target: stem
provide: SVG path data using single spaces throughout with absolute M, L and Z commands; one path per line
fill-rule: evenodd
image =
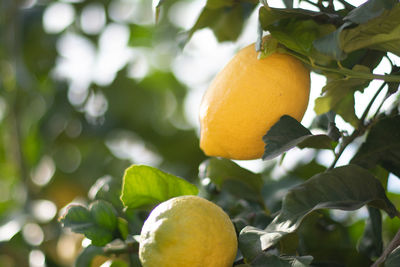
M 301 61 L 315 69 L 327 72 L 336 73 L 337 73 L 347 77 L 345 78 L 358 78 L 368 80 L 382 80 L 386 82 L 396 82 L 400 83 L 400 75 L 393 75 L 387 74 L 385 75 L 369 73 L 356 71 L 342 67 L 339 69 L 335 68 L 331 68 L 318 65 L 294 53 L 288 53 L 294 56 Z
M 368 115 L 369 111 L 377 97 L 381 92 L 385 86 L 386 84 L 386 82 L 384 82 L 379 88 L 376 92 L 375 94 L 369 103 L 364 112 L 362 115 L 361 120 L 360 118 L 361 124 L 365 125 L 364 124 L 365 120 L 367 115 Z
M 400 246 L 400 228 L 399 230 L 383 252 L 382 254 L 377 260 L 371 267 L 377 267 L 381 265 L 386 259 L 389 254 L 396 248 L 399 246 Z
M 330 170 L 334 168 L 340 157 L 348 145 L 354 141 L 360 134 L 360 131 L 357 129 L 355 129 L 351 135 L 343 139 L 343 141 L 338 152 L 335 156 L 335 158 L 331 165 L 327 170 Z

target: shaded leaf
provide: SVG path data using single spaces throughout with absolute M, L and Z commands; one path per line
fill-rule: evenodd
M 306 215 L 315 210 L 324 208 L 348 210 L 356 210 L 367 204 L 385 210 L 391 218 L 399 214 L 395 207 L 386 196 L 385 192 L 380 183 L 371 173 L 366 170 L 355 165 L 346 165 L 348 166 L 339 167 L 324 173 L 317 174 L 302 184 L 290 190 L 284 199 L 281 211 L 278 215 L 265 230 L 261 230 L 249 227 L 246 227 L 241 231 L 239 239 L 245 248 L 249 245 L 256 246 L 255 251 L 262 251 L 274 245 L 283 236 L 296 230 Z
M 237 39 L 242 31 L 244 23 L 257 5 L 258 1 L 246 0 L 235 1 L 229 0 L 208 0 L 205 7 L 204 7 L 195 24 L 188 33 L 187 39 L 188 41 L 196 31 L 207 27 L 211 29 L 219 42 L 228 41 L 233 41 Z
M 274 158 L 296 146 L 299 145 L 303 148 L 305 147 L 324 148 L 332 148 L 332 144 L 329 137 L 322 135 L 313 135 L 308 129 L 303 126 L 295 119 L 287 115 L 285 115 L 280 118 L 280 120 L 272 126 L 263 138 L 264 143 L 266 143 L 265 149 L 262 159 L 266 160 Z
M 343 19 L 359 24 L 360 24 L 364 23 L 382 14 L 385 10 L 386 9 L 390 9 L 399 1 L 395 0 L 370 0 L 368 1 L 367 1 L 363 4 L 349 12 L 347 16 Z
M 315 49 L 321 53 L 329 56 L 336 60 L 342 60 L 346 57 L 346 53 L 343 50 L 340 44 L 340 37 L 343 30 L 350 25 L 352 24 L 350 23 L 344 23 L 344 24 L 334 31 L 328 34 L 317 39 L 313 42 Z
M 183 179 L 173 175 L 164 172 L 153 167 L 141 165 L 134 165 L 126 169 L 123 179 L 123 183 L 121 199 L 126 207 L 131 208 L 136 208 L 149 205 L 153 205 L 167 200 L 171 198 L 183 195 L 197 195 L 198 191 L 197 187 Z
M 296 9 L 286 9 L 266 7 L 264 6 L 259 8 L 259 20 L 264 30 L 269 30 L 269 27 L 279 21 L 290 18 L 292 19 L 296 19 L 300 20 L 301 19 L 305 20 L 310 19 L 314 20 L 318 22 L 324 22 L 324 24 L 334 23 L 340 17 L 336 14 L 333 14 L 321 12 L 317 12 L 304 9 L 294 8 Z
M 369 169 L 379 164 L 386 169 L 400 177 L 400 114 L 392 117 L 385 117 L 379 120 L 376 124 L 372 126 L 365 142 L 361 146 L 351 161 L 353 163 Z
M 349 53 L 350 52 L 364 48 L 376 49 L 378 50 L 391 52 L 397 55 L 400 55 L 400 4 L 397 4 L 393 9 L 384 11 L 380 16 L 369 21 L 354 28 L 343 30 L 340 38 L 341 46 L 345 52 Z
M 227 159 L 219 158 L 210 158 L 201 164 L 199 176 L 203 179 L 208 178 L 216 185 L 218 189 L 225 189 L 229 192 L 237 196 L 256 201 L 262 200 L 261 194 L 261 190 L 263 182 L 260 174 L 256 174 L 241 167 L 235 163 Z
M 400 246 L 399 246 L 391 252 L 387 258 L 384 264 L 384 267 L 396 267 L 400 265 Z
M 305 267 L 310 266 L 311 262 L 313 261 L 313 257 L 311 256 L 303 256 L 299 257 L 291 256 L 278 256 L 271 254 L 264 253 L 262 256 L 257 257 L 250 265 L 253 267 L 262 267 L 266 266 L 283 267 Z

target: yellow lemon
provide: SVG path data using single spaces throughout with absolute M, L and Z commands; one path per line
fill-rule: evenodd
M 310 85 L 310 76 L 309 71 L 299 60 L 288 54 L 274 53 L 262 59 L 258 59 L 258 54 L 255 50 L 254 43 L 239 51 L 214 79 L 203 97 L 200 108 L 200 124 L 201 128 L 200 147 L 208 156 L 218 156 L 233 159 L 244 160 L 260 158 L 263 154 L 265 145 L 261 139 L 274 124 L 284 115 L 289 115 L 300 121 L 304 114 L 308 104 Z
M 238 244 L 235 229 L 227 214 L 217 205 L 203 198 L 196 196 L 180 196 L 169 200 L 162 203 L 153 209 L 143 226 L 140 237 L 139 256 L 143 267 L 231 267 L 236 256 Z

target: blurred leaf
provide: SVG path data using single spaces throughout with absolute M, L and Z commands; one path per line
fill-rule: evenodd
M 120 259 L 114 259 L 109 266 L 112 267 L 129 267 L 128 263 Z
M 82 251 L 78 256 L 76 259 L 75 264 L 76 267 L 90 267 L 93 259 L 94 259 L 95 256 L 104 254 L 103 249 L 103 248 L 95 246 L 90 245 L 82 250 Z
M 382 216 L 380 210 L 373 207 L 368 207 L 369 216 L 367 219 L 366 224 L 363 235 L 358 245 L 357 249 L 362 253 L 368 255 L 370 259 L 376 259 L 381 255 L 383 251 L 382 228 Z
M 260 174 L 256 174 L 241 167 L 235 163 L 227 159 L 219 158 L 211 158 L 203 162 L 200 168 L 201 171 L 199 175 L 201 179 L 209 178 L 215 185 L 216 183 L 218 189 L 225 189 L 234 195 L 247 199 L 258 201 L 262 200 L 261 194 L 261 190 L 263 182 Z
M 318 263 L 330 263 L 330 266 L 370 266 L 372 262 L 364 254 L 360 253 L 356 250 L 356 244 L 362 234 L 364 228 L 364 224 L 361 225 L 361 229 L 356 236 L 354 240 L 351 237 L 348 224 L 351 224 L 351 220 L 333 220 L 330 215 L 330 211 L 320 210 L 311 213 L 307 216 L 305 218 L 296 232 L 299 240 L 297 250 L 300 255 L 305 254 L 312 255 L 314 258 L 313 264 L 318 265 Z M 282 241 L 278 242 L 280 246 Z
M 150 205 L 154 205 L 167 200 L 171 198 L 183 195 L 196 195 L 198 191 L 197 187 L 183 179 L 161 171 L 153 167 L 141 165 L 134 165 L 126 169 L 123 179 L 123 183 L 121 199 L 126 207 L 131 208 L 136 208 Z
M 283 0 L 284 3 L 287 9 L 288 7 L 289 9 L 293 8 L 293 0 Z
M 90 213 L 88 209 L 86 207 L 78 205 L 70 205 L 67 210 L 65 214 L 60 218 L 60 222 L 62 223 L 64 227 L 69 227 L 73 231 L 79 233 L 84 233 L 84 231 L 88 228 L 93 226 L 92 218 Z
M 384 264 L 384 267 L 396 267 L 400 265 L 400 246 L 399 246 L 391 252 L 387 258 Z
M 194 32 L 203 28 L 209 27 L 214 33 L 219 42 L 228 41 L 235 41 L 239 36 L 242 31 L 244 23 L 257 5 L 258 1 L 252 0 L 241 0 L 237 1 L 227 0 L 208 0 L 206 6 L 204 7 L 195 24 L 188 33 L 188 39 L 190 39 Z
M 384 117 L 371 127 L 371 129 L 367 136 L 366 141 L 361 146 L 351 161 L 353 163 L 368 169 L 373 168 L 378 164 L 379 164 L 386 169 L 400 177 L 400 115 L 389 117 Z
M 317 148 L 325 148 L 332 149 L 332 143 L 328 136 L 320 135 L 312 135 L 312 133 L 298 122 L 297 120 L 287 115 L 285 115 L 280 118 L 280 120 L 272 126 L 263 138 L 264 143 L 266 143 L 265 150 L 262 158 L 265 160 L 271 159 L 278 156 L 283 153 L 298 145 L 302 148 L 306 147 Z
M 152 47 L 153 43 L 153 38 L 155 29 L 153 28 L 155 27 L 133 24 L 131 25 L 130 26 L 130 36 L 128 45 L 136 47 L 139 46 L 148 47 Z M 161 0 L 160 3 L 162 2 Z
M 271 254 L 263 253 L 263 255 L 258 257 L 253 261 L 251 262 L 250 266 L 255 267 L 263 267 L 267 266 L 282 267 L 305 267 L 310 266 L 311 262 L 313 261 L 313 257 L 311 256 L 303 256 L 299 257 L 291 256 L 278 256 Z
M 347 16 L 343 20 L 348 20 L 354 23 L 360 24 L 365 23 L 374 18 L 377 17 L 382 14 L 385 10 L 386 9 L 390 9 L 399 1 L 395 0 L 371 0 L 367 1 L 363 4 L 349 12 Z
M 294 167 L 289 173 L 304 180 L 306 180 L 319 173 L 320 173 L 324 172 L 327 168 L 324 166 L 320 164 L 314 159 L 312 160 L 306 164 L 300 164 Z
M 88 196 L 92 200 L 104 200 L 111 203 L 114 207 L 118 209 L 122 209 L 123 205 L 120 199 L 121 189 L 122 182 L 121 181 L 110 176 L 103 176 L 97 180 L 89 190 Z
M 364 48 L 368 48 L 391 52 L 399 56 L 400 54 L 400 37 L 399 39 L 400 31 L 400 4 L 397 4 L 393 9 L 384 11 L 380 16 L 369 21 L 354 28 L 343 30 L 343 31 L 340 37 L 341 46 L 345 52 L 349 53 L 349 52 Z
M 315 210 L 324 208 L 348 210 L 356 210 L 367 204 L 385 210 L 391 218 L 399 214 L 395 207 L 386 196 L 385 192 L 380 183 L 371 173 L 366 170 L 355 165 L 347 165 L 322 173 L 316 175 L 302 184 L 290 190 L 284 199 L 282 208 L 279 214 L 265 230 L 261 230 L 248 227 L 244 228 L 240 234 L 239 239 L 243 246 L 247 247 L 251 241 L 254 252 L 264 250 L 275 244 L 281 238 L 286 234 L 294 232 L 298 227 L 306 215 Z
M 84 234 L 87 238 L 91 240 L 93 245 L 99 246 L 103 246 L 113 240 L 115 230 L 117 226 L 117 221 L 116 212 L 110 204 L 102 200 L 98 200 L 90 205 L 89 209 L 83 206 L 77 205 L 70 205 L 64 215 L 59 219 L 63 226 L 64 227 L 69 227 L 74 232 Z

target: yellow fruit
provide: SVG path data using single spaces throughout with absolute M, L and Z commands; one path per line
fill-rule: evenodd
M 228 216 L 220 207 L 209 201 L 197 196 L 180 196 L 164 202 L 159 205 L 153 210 L 144 224 L 141 233 L 139 251 L 139 256 L 143 267 L 231 267 L 236 256 L 237 250 L 237 239 L 234 227 Z
M 233 159 L 244 160 L 260 158 L 263 154 L 265 145 L 261 139 L 274 124 L 284 115 L 289 115 L 300 121 L 303 116 L 308 104 L 310 85 L 309 71 L 299 60 L 287 54 L 274 53 L 263 59 L 257 59 L 258 54 L 255 50 L 254 43 L 239 51 L 233 58 L 215 78 L 203 97 L 200 109 L 200 124 L 201 128 L 200 147 L 208 156 L 218 156 Z

